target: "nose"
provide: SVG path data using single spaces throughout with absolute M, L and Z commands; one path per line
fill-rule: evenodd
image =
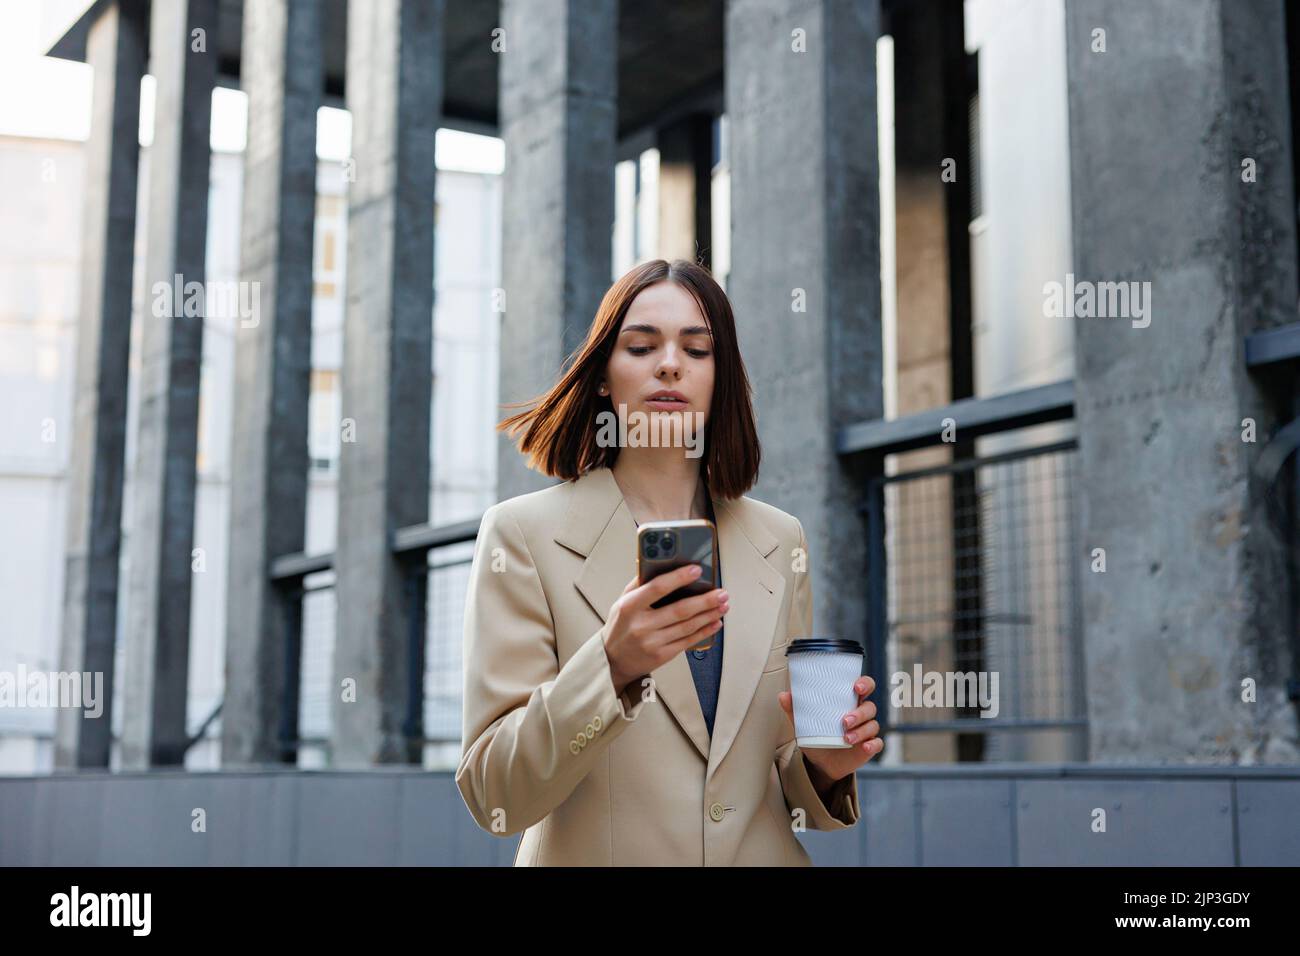
M 664 355 L 656 369 L 656 376 L 660 378 L 670 377 L 675 378 L 680 378 L 681 372 L 681 367 L 676 354 L 676 346 L 670 343 L 665 350 Z

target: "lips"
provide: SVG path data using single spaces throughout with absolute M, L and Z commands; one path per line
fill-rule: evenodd
M 659 407 L 680 407 L 688 404 L 687 399 L 681 393 L 671 390 L 660 390 L 648 397 L 647 403 Z

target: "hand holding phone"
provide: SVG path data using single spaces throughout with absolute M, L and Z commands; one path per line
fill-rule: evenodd
M 689 564 L 658 575 L 644 584 L 636 577 L 629 581 L 620 597 L 611 607 L 604 630 L 604 641 L 615 689 L 620 693 L 637 677 L 648 674 L 692 646 L 709 639 L 721 626 L 721 620 L 730 608 L 725 590 L 716 589 L 677 600 L 665 606 L 654 606 L 675 591 L 688 587 L 701 576 L 701 568 L 695 564 Z

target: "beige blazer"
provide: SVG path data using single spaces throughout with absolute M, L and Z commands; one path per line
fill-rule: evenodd
M 722 577 L 732 605 L 724 623 L 723 666 L 713 736 L 710 740 L 687 659 L 683 653 L 616 696 L 602 639 L 605 616 L 635 572 L 636 523 L 609 468 L 597 468 L 580 478 L 493 505 L 484 515 L 471 568 L 464 623 L 463 746 L 455 782 L 478 826 L 501 837 L 523 832 L 514 865 L 811 865 L 794 829 L 836 830 L 855 825 L 859 817 L 856 776 L 836 782 L 825 803 L 817 794 L 776 694 L 788 688 L 787 643 L 811 632 L 813 608 L 809 573 L 793 571 L 795 548 L 807 548 L 799 520 L 754 498 L 715 499 Z

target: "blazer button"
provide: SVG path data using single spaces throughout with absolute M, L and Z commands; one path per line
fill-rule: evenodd
M 575 755 L 579 754 L 582 748 L 579 744 L 576 739 L 570 741 L 569 748 L 571 752 Z
M 580 746 L 585 747 L 588 741 L 588 737 L 584 732 L 580 731 L 576 736 L 576 739 Z
M 593 726 L 598 733 L 602 728 L 602 719 L 599 714 L 593 717 Z
M 723 819 L 724 809 L 721 804 L 715 802 L 709 809 L 710 818 L 715 822 L 719 822 Z
M 589 722 L 586 727 L 586 732 L 589 738 L 594 738 L 596 731 L 594 724 Z

